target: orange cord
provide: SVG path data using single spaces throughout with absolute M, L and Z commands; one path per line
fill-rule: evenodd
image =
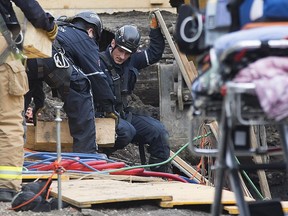
M 198 168 L 196 170 L 198 173 L 201 169 L 201 165 L 203 168 L 204 164 L 204 156 L 202 156 L 201 155 L 200 160 L 196 167 Z M 206 137 L 204 136 L 202 136 L 202 138 L 199 145 L 200 148 L 204 148 L 206 141 Z M 203 127 L 203 123 L 200 127 L 201 132 L 201 136 L 202 135 L 206 134 L 207 132 L 208 131 L 204 128 L 206 127 Z M 193 180 L 196 176 L 196 172 L 193 174 L 194 175 L 190 177 L 190 180 Z M 205 184 L 205 181 L 202 179 L 201 178 L 200 184 Z

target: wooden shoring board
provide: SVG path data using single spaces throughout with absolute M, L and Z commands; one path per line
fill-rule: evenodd
M 61 175 L 61 179 L 64 181 L 73 180 L 93 179 L 98 180 L 115 180 L 119 181 L 136 182 L 162 182 L 166 181 L 161 178 L 155 177 L 145 177 L 139 176 L 119 175 L 113 175 L 93 173 L 86 174 L 84 173 L 74 173 L 68 172 L 70 173 L 65 173 Z M 22 173 L 22 179 L 23 181 L 28 180 L 47 179 L 51 177 L 51 173 L 37 173 L 37 170 L 35 173 L 31 172 L 27 173 Z M 58 177 L 55 173 L 52 177 L 52 179 L 58 179 Z
M 197 184 L 184 183 L 180 182 L 164 182 L 134 183 L 111 180 L 70 180 L 61 183 L 62 189 L 62 197 L 63 201 L 80 208 L 88 208 L 95 204 L 113 203 L 126 201 L 155 200 L 159 203 L 160 207 L 166 208 L 170 208 L 181 205 L 205 205 L 213 203 L 214 195 L 214 187 Z M 234 193 L 223 189 L 222 204 L 228 204 L 235 205 L 236 202 Z M 57 182 L 53 181 L 52 186 L 51 195 L 57 198 Z M 245 197 L 246 201 L 251 201 L 251 198 Z
M 159 8 L 163 10 L 169 11 L 176 14 L 176 8 L 172 8 L 168 0 L 143 0 L 139 1 L 131 0 L 121 0 L 121 4 L 117 1 L 113 0 L 105 0 L 105 2 L 103 5 L 103 0 L 84 0 L 80 1 L 76 0 L 38 0 L 39 3 L 44 9 L 49 11 L 49 12 L 57 10 L 76 10 L 81 11 L 89 9 L 90 10 L 94 10 L 98 13 L 104 13 L 102 12 L 110 13 L 122 11 L 134 11 L 132 10 L 148 11 Z M 61 15 L 67 15 L 69 14 L 63 13 Z
M 163 182 L 165 181 L 161 178 L 155 177 L 145 177 L 139 176 L 125 175 L 101 174 L 95 173 L 91 174 L 87 174 L 83 173 L 84 174 L 78 173 L 69 173 L 69 177 L 70 179 L 79 180 L 87 179 L 104 180 L 109 180 L 126 181 L 131 183 L 134 182 Z
M 96 141 L 98 145 L 110 145 L 107 147 L 111 147 L 114 146 L 115 138 L 115 120 L 111 118 L 96 118 L 95 120 L 96 136 Z M 38 121 L 37 124 L 35 132 L 35 138 L 37 143 L 56 143 L 56 123 L 54 122 Z M 64 119 L 61 123 L 61 143 L 73 143 L 69 128 L 68 121 Z
M 95 204 L 99 204 L 120 202 L 152 200 L 158 200 L 167 201 L 172 200 L 172 196 L 166 191 L 157 189 L 154 183 L 131 183 L 122 181 L 110 180 L 72 180 L 64 182 L 64 180 L 61 184 L 62 188 L 62 199 L 66 202 L 80 208 L 88 208 Z M 57 197 L 57 182 L 53 181 L 52 186 L 51 195 Z
M 239 214 L 238 207 L 234 205 L 230 206 L 224 206 L 224 209 L 231 215 L 237 215 Z M 288 201 L 281 201 L 282 209 L 285 214 L 287 214 L 288 212 Z M 271 213 L 271 216 L 274 214 L 272 213 Z
M 51 177 L 51 173 L 43 174 L 23 173 L 22 174 L 22 179 L 23 181 L 28 180 L 46 179 L 50 178 Z M 65 181 L 70 180 L 70 176 L 65 174 L 64 174 L 62 175 L 61 176 L 61 180 Z M 52 176 L 52 179 L 58 179 L 58 177 L 56 174 Z
M 188 177 L 194 177 L 197 181 L 198 183 L 202 183 L 202 182 L 206 185 L 212 185 L 207 179 L 196 170 L 187 163 L 182 159 L 178 156 L 177 156 L 173 158 L 172 164 L 176 163 L 176 165 L 182 172 L 187 173 L 191 176 Z M 170 157 L 172 157 L 175 153 L 172 151 L 170 151 Z
M 181 183 L 175 182 L 170 183 L 163 184 L 161 183 L 157 184 L 158 189 L 162 190 L 161 189 L 169 191 L 172 195 L 173 199 L 172 201 L 161 201 L 160 206 L 164 208 L 171 208 L 175 206 L 184 205 L 207 205 L 207 204 L 211 205 L 214 201 L 215 187 L 198 184 Z M 222 190 L 222 198 L 221 203 L 226 205 L 231 204 L 236 204 L 235 194 L 233 192 L 226 190 Z M 245 197 L 245 201 L 252 201 L 253 199 L 249 197 Z
M 36 127 L 32 124 L 27 124 L 27 139 L 24 147 L 36 151 L 42 151 L 55 152 L 57 148 L 56 143 L 56 122 L 50 121 L 49 122 L 45 121 L 38 121 Z M 101 147 L 113 147 L 115 143 L 115 120 L 111 118 L 95 118 L 96 132 L 96 143 Z M 67 120 L 63 120 L 60 125 L 61 129 L 61 152 L 72 152 L 73 140 L 70 134 L 69 128 Z
M 21 26 L 22 32 L 24 37 L 23 42 L 23 54 L 28 58 L 45 58 L 52 57 L 52 42 L 48 37 L 45 31 L 41 29 L 37 28 L 34 27 L 25 17 L 23 13 L 20 9 L 21 8 L 17 7 L 13 6 L 13 10 L 15 11 L 17 18 Z
M 272 198 L 270 190 L 268 181 L 266 175 L 265 171 L 263 170 L 257 170 L 257 172 L 259 179 L 259 184 L 262 192 L 265 198 L 271 199 Z M 251 126 L 250 128 L 251 142 L 251 146 L 255 148 L 257 148 L 257 146 L 260 146 L 259 140 L 257 140 L 256 134 L 255 130 L 257 129 L 256 126 Z M 264 158 L 260 156 L 254 156 L 254 161 L 257 163 L 264 163 Z M 259 131 L 258 131 L 259 133 L 261 132 Z
M 195 67 L 194 64 L 188 61 L 187 56 L 180 52 L 176 46 L 168 30 L 164 20 L 159 10 L 156 10 L 155 13 L 157 17 L 158 21 L 163 32 L 174 56 L 177 63 L 188 88 L 191 92 L 192 89 L 191 88 L 192 81 L 196 78 L 198 73 L 197 72 Z M 192 66 L 193 64 L 193 68 Z

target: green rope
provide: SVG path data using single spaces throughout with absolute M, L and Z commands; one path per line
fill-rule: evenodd
M 184 145 L 176 152 L 170 157 L 166 160 L 162 162 L 153 164 L 143 165 L 133 166 L 121 168 L 118 169 L 108 170 L 98 172 L 96 173 L 105 174 L 113 172 L 124 171 L 133 169 L 138 168 L 145 168 L 157 166 L 163 165 L 170 162 L 181 152 L 189 145 L 189 142 Z M 210 131 L 209 133 L 195 137 L 192 141 L 193 142 L 202 138 L 209 136 L 211 133 Z
M 251 179 L 248 175 L 246 171 L 242 170 L 241 172 L 247 180 L 250 185 L 251 185 L 253 190 L 256 192 L 260 199 L 264 200 L 264 197 L 263 196 L 257 188 Z M 240 163 L 238 159 L 237 158 L 236 156 L 235 159 L 240 166 Z

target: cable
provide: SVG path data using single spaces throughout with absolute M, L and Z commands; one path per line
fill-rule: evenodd
M 188 142 L 183 146 L 169 158 L 166 160 L 162 162 L 153 164 L 143 165 L 134 166 L 128 167 L 112 170 L 107 170 L 99 172 L 100 173 L 105 173 L 103 174 L 109 173 L 121 171 L 127 170 L 135 168 L 148 168 L 150 167 L 163 165 L 170 162 L 171 161 L 191 143 Z M 211 133 L 210 131 L 209 133 L 195 137 L 192 141 L 195 141 L 202 138 L 209 136 Z
M 100 171 L 94 168 L 96 166 L 100 166 L 101 164 L 100 165 L 90 166 L 85 163 L 80 160 L 82 159 L 75 159 L 76 156 L 81 158 L 81 156 L 87 159 L 98 158 L 102 158 L 103 160 L 103 157 L 95 156 L 95 154 L 75 153 L 62 153 L 63 158 L 66 158 L 77 161 L 89 169 L 86 170 L 88 171 L 90 170 L 95 171 L 90 173 L 105 174 L 107 174 L 116 172 L 116 174 L 120 172 L 125 173 L 133 173 L 140 172 L 140 170 L 136 170 L 129 172 L 121 172 L 140 168 L 144 168 L 163 165 L 170 162 L 171 161 L 182 151 L 189 145 L 189 142 L 183 146 L 173 155 L 165 161 L 158 163 L 146 165 L 132 166 L 128 166 L 120 168 L 114 169 L 104 170 Z M 35 152 L 28 154 L 24 157 L 31 157 L 40 156 L 46 158 L 44 161 L 45 162 L 52 160 L 56 158 L 56 153 L 52 153 Z M 179 181 L 186 182 L 188 182 L 186 180 L 174 174 L 165 175 L 165 174 L 158 172 L 144 172 L 146 176 L 150 173 L 155 176 L 162 177 L 164 176 L 168 178 L 168 177 Z M 112 161 L 115 163 L 111 163 L 111 168 L 116 168 L 112 166 L 125 166 L 125 163 L 121 162 L 116 162 Z M 209 133 L 195 137 L 192 141 L 195 141 L 199 139 L 204 138 L 210 135 L 211 133 L 210 131 Z M 88 173 L 81 170 L 83 171 L 79 171 L 79 173 Z M 39 164 L 42 162 L 37 162 L 33 165 L 37 164 Z M 66 157 L 69 156 L 74 156 L 74 158 L 70 157 Z M 49 165 L 45 165 L 47 166 L 51 166 L 50 163 Z M 105 165 L 104 163 L 102 167 Z M 110 165 L 109 163 L 108 168 Z M 30 166 L 32 166 L 31 163 Z
M 254 191 L 255 192 L 256 192 L 260 199 L 264 200 L 264 197 L 263 196 L 257 188 L 251 179 L 248 175 L 246 171 L 243 170 L 241 171 L 244 176 L 248 182 L 252 187 Z M 235 161 L 236 160 L 239 165 L 240 163 L 237 157 L 235 157 Z

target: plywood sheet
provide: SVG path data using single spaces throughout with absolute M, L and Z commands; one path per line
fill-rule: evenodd
M 168 191 L 160 190 L 156 190 L 153 183 L 132 183 L 120 181 L 110 180 L 69 180 L 71 181 L 62 182 L 62 200 L 77 207 L 82 208 L 87 208 L 94 204 L 98 204 L 120 202 L 128 201 L 151 200 L 160 200 L 165 201 L 172 200 L 172 196 L 170 195 Z M 52 188 L 51 195 L 57 196 L 57 182 L 52 182 Z
M 164 201 L 160 202 L 160 206 L 163 207 L 169 208 L 180 205 L 197 205 L 212 204 L 214 200 L 214 188 L 215 187 L 198 184 L 181 183 L 176 182 L 174 183 L 168 183 L 164 184 L 160 183 L 158 185 L 159 190 L 164 189 L 170 192 L 174 200 L 170 201 Z M 235 196 L 233 192 L 226 190 L 222 190 L 222 204 L 235 204 Z M 248 200 L 252 200 L 253 199 L 247 197 L 244 199 Z
M 204 205 L 213 203 L 214 193 L 214 188 L 210 186 L 178 182 L 163 182 L 135 183 L 123 182 L 112 180 L 70 180 L 72 181 L 62 182 L 62 198 L 64 201 L 81 208 L 86 207 L 90 207 L 94 204 L 142 200 L 160 200 L 160 206 L 164 208 L 169 208 L 181 205 Z M 222 204 L 235 204 L 235 196 L 233 192 L 223 190 Z M 52 183 L 52 195 L 57 197 L 57 182 Z M 251 200 L 249 197 L 247 200 Z

